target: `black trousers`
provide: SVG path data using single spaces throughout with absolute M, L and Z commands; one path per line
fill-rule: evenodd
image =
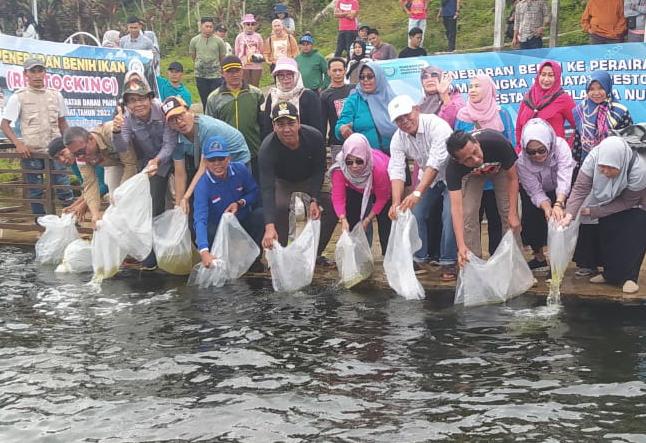
M 360 220 L 361 206 L 363 194 L 355 190 L 346 187 L 346 217 L 351 230 Z M 382 254 L 385 255 L 391 229 L 391 221 L 387 214 L 391 205 L 389 201 L 376 217 L 378 225 L 378 232 Z M 374 196 L 372 196 L 368 208 L 370 208 L 374 202 Z
M 168 186 L 168 176 L 162 177 L 164 176 L 155 175 L 149 178 L 151 198 L 152 200 L 152 213 L 153 217 L 162 214 L 165 210 L 167 188 Z M 149 255 L 143 262 L 144 266 L 151 267 L 157 264 L 154 252 L 152 250 Z M 192 226 L 192 223 L 188 224 Z
M 639 277 L 640 269 L 646 253 L 646 211 L 638 208 L 631 208 L 599 219 L 599 232 L 602 260 L 604 268 L 603 276 L 609 283 L 622 284 L 629 280 L 637 282 Z
M 457 27 L 457 19 L 453 17 L 442 17 L 446 35 L 448 43 L 448 51 L 453 51 L 456 49 Z
M 440 256 L 441 243 L 442 229 L 443 229 L 442 222 L 443 202 L 443 198 L 437 198 L 431 205 L 430 211 L 427 224 L 428 237 L 428 251 L 429 257 L 433 260 L 439 260 Z
M 206 109 L 206 105 L 208 97 L 211 92 L 216 89 L 222 84 L 223 80 L 222 78 L 207 78 L 195 77 L 196 85 L 204 111 Z
M 586 268 L 595 269 L 603 264 L 601 253 L 601 242 L 598 224 L 581 224 L 579 228 L 579 233 L 573 259 L 579 268 Z
M 341 57 L 344 51 L 347 53 L 347 58 L 350 58 L 351 50 L 350 45 L 356 40 L 357 36 L 357 31 L 339 31 L 337 37 L 337 42 L 336 49 L 334 55 L 336 57 Z
M 484 190 L 482 194 L 481 204 L 479 214 L 480 221 L 482 221 L 485 214 L 487 218 L 488 238 L 488 250 L 490 257 L 495 252 L 502 238 L 502 224 L 496 201 L 495 192 L 494 190 Z
M 542 252 L 543 247 L 547 245 L 547 222 L 545 218 L 544 211 L 534 205 L 525 190 L 521 186 L 520 191 L 522 206 L 522 214 L 521 221 L 522 229 L 521 236 L 524 244 L 529 245 L 534 253 L 538 253 Z M 556 201 L 556 193 L 554 191 L 546 193 L 552 203 Z

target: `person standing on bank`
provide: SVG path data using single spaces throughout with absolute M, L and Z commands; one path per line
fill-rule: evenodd
M 128 34 L 124 35 L 120 40 L 119 46 L 124 49 L 143 50 L 148 50 L 153 51 L 154 47 L 153 42 L 143 34 L 142 29 L 141 20 L 135 16 L 129 17 L 127 25 L 128 30 Z
M 328 243 L 336 226 L 337 220 L 331 205 L 329 193 L 321 192 L 326 166 L 326 151 L 323 137 L 318 129 L 300 123 L 297 109 L 291 102 L 279 101 L 271 110 L 274 131 L 265 138 L 259 152 L 260 180 L 265 222 L 265 231 L 262 244 L 265 249 L 272 249 L 274 240 L 286 247 L 288 239 L 290 200 L 292 193 L 301 192 L 309 195 L 311 199 L 308 212 L 310 219 L 322 219 L 321 234 L 318 249 L 317 263 L 328 262 L 321 255 Z
M 427 66 L 421 70 L 420 77 L 422 87 L 423 97 L 419 105 L 421 113 L 428 114 L 435 114 L 442 118 L 454 129 L 456 117 L 458 112 L 465 104 L 459 91 L 451 86 L 452 79 L 451 74 L 445 72 L 440 68 L 433 66 Z
M 46 69 L 42 59 L 30 57 L 25 60 L 23 65 L 27 86 L 15 92 L 7 101 L 0 125 L 0 129 L 14 145 L 21 158 L 21 168 L 31 170 L 45 170 L 45 161 L 40 158 L 32 158 L 32 154 L 47 154 L 47 146 L 55 138 L 60 136 L 68 127 L 66 119 L 68 111 L 61 93 L 54 89 L 46 87 Z M 74 202 L 74 196 L 70 188 L 57 188 L 56 194 L 65 207 Z M 34 185 L 43 185 L 43 178 L 41 174 L 26 173 L 24 182 Z M 54 185 L 70 186 L 69 177 L 65 174 L 51 174 Z M 31 199 L 42 199 L 44 195 L 44 190 L 35 188 L 29 188 L 26 195 Z M 45 209 L 42 203 L 31 203 L 32 214 L 39 215 L 45 214 Z M 10 124 L 20 122 L 22 138 L 18 138 Z M 52 169 L 62 171 L 66 170 L 66 166 L 58 161 L 52 161 Z
M 543 47 L 543 37 L 549 28 L 551 20 L 551 15 L 545 0 L 518 0 L 515 5 L 514 28 L 514 34 L 512 44 L 513 48 L 528 49 L 535 49 Z
M 337 42 L 334 57 L 341 57 L 345 51 L 349 59 L 351 50 L 350 47 L 353 41 L 357 38 L 357 34 L 359 23 L 358 17 L 360 5 L 358 0 L 335 0 L 334 9 L 334 17 L 338 19 L 338 31 Z
M 590 44 L 605 44 L 620 43 L 624 41 L 624 37 L 627 29 L 626 22 L 624 15 L 624 5 L 623 0 L 588 0 L 586 7 L 581 17 L 580 23 L 584 31 L 589 34 L 589 40 Z
M 203 108 L 205 108 L 209 94 L 221 85 L 222 81 L 221 66 L 221 60 L 226 56 L 226 46 L 224 42 L 221 38 L 214 34 L 214 20 L 210 17 L 203 17 L 200 22 L 200 34 L 192 38 L 189 44 L 189 54 L 194 62 L 195 80 L 198 91 Z
M 359 67 L 361 62 L 372 60 L 366 54 L 366 44 L 362 39 L 357 39 L 352 43 L 351 50 L 351 54 L 348 60 L 347 65 L 346 74 L 346 78 L 350 84 L 355 85 L 359 82 L 358 75 L 359 77 L 359 72 L 357 68 Z
M 370 54 L 371 60 L 382 60 L 397 59 L 397 53 L 395 47 L 391 44 L 383 42 L 377 29 L 371 28 L 368 32 L 368 41 L 373 45 L 373 49 Z
M 307 33 L 300 37 L 299 41 L 301 52 L 295 59 L 305 88 L 309 89 L 318 94 L 329 85 L 329 78 L 327 74 L 327 63 L 324 57 L 314 47 L 314 39 L 311 34 Z
M 322 121 L 322 128 L 328 128 L 327 144 L 330 148 L 332 159 L 335 159 L 342 146 L 343 142 L 336 137 L 335 132 L 335 127 L 346 99 L 354 88 L 354 85 L 346 84 L 344 80 L 346 65 L 346 61 L 342 58 L 333 58 L 328 61 L 328 75 L 331 80 L 330 86 L 320 94 Z
M 478 257 L 482 257 L 482 248 L 479 215 L 483 187 L 486 179 L 493 182 L 499 214 L 503 224 L 503 232 L 512 229 L 519 245 L 521 224 L 518 214 L 519 181 L 515 164 L 517 156 L 512 144 L 499 132 L 491 129 L 484 129 L 470 134 L 463 131 L 455 131 L 446 142 L 450 158 L 446 171 L 446 180 L 450 195 L 451 212 L 458 253 L 458 261 L 461 267 L 468 259 L 469 250 Z
M 235 55 L 242 61 L 243 69 L 243 81 L 247 84 L 257 87 L 259 86 L 262 73 L 264 59 L 263 52 L 263 40 L 261 35 L 256 32 L 257 23 L 253 14 L 246 14 L 243 18 L 241 23 L 243 30 L 236 38 L 234 44 Z
M 429 0 L 400 0 L 400 5 L 404 11 L 408 16 L 408 31 L 410 37 L 410 31 L 415 28 L 420 29 L 422 33 L 420 41 L 420 47 L 423 47 L 424 37 L 427 24 L 427 11 Z
M 392 204 L 389 215 L 392 220 L 396 218 L 398 210 L 410 209 L 415 217 L 422 246 L 419 250 L 414 252 L 415 263 L 427 263 L 430 259 L 428 232 L 428 222 L 431 208 L 439 199 L 443 200 L 442 229 L 440 248 L 440 262 L 443 282 L 456 280 L 456 249 L 451 220 L 451 204 L 449 200 L 449 194 L 444 181 L 448 157 L 446 142 L 452 132 L 451 127 L 441 118 L 433 114 L 421 114 L 419 108 L 409 96 L 401 95 L 392 100 L 388 106 L 390 119 L 399 127 L 392 139 L 390 152 L 391 156 L 388 168 L 392 189 Z M 405 186 L 407 164 L 406 159 L 413 160 L 419 170 L 419 180 L 412 193 L 402 200 Z
M 459 15 L 460 4 L 460 0 L 441 0 L 440 4 L 440 8 L 438 12 L 438 20 L 441 16 L 442 19 L 448 44 L 447 52 L 454 52 L 456 48 L 457 32 L 457 23 Z
M 413 57 L 426 56 L 427 52 L 421 45 L 423 38 L 423 30 L 417 27 L 412 27 L 408 33 L 408 46 L 399 53 L 399 58 L 406 58 Z
M 275 71 L 275 67 L 279 59 L 284 58 L 295 58 L 298 54 L 298 45 L 295 39 L 285 28 L 282 21 L 278 19 L 272 20 L 272 31 L 270 35 L 264 42 L 264 55 L 265 61 L 269 66 L 272 73 Z
M 646 251 L 646 210 L 646 159 L 644 155 L 635 151 L 620 137 L 612 136 L 603 140 L 586 158 L 573 186 L 562 223 L 567 226 L 577 214 L 586 215 L 599 220 L 599 233 L 601 241 L 601 255 L 604 273 L 591 277 L 590 283 L 608 283 L 622 285 L 623 293 L 634 293 L 639 290 L 638 281 L 640 270 Z M 588 196 L 588 203 L 583 207 Z
M 624 15 L 626 19 L 627 29 L 626 42 L 645 42 L 646 14 L 646 1 L 642 0 L 624 0 Z

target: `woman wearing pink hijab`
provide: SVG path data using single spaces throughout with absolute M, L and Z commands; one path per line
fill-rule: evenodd
M 391 197 L 391 185 L 387 170 L 389 158 L 385 153 L 371 148 L 368 139 L 360 133 L 353 133 L 345 141 L 341 150 L 336 157 L 336 162 L 330 167 L 331 187 L 331 197 L 333 208 L 342 225 L 342 230 L 350 230 L 360 221 L 371 239 L 371 229 L 373 218 L 377 219 L 382 254 L 385 254 L 390 232 L 391 222 L 388 216 Z
M 575 128 L 575 120 L 572 112 L 576 105 L 570 95 L 565 92 L 561 86 L 561 78 L 562 70 L 560 65 L 557 61 L 548 60 L 541 64 L 537 75 L 533 84 L 521 103 L 516 123 L 516 145 L 520 145 L 521 137 L 524 125 L 531 119 L 540 118 L 546 121 L 554 130 L 558 137 L 565 138 L 565 122 L 567 121 L 571 128 Z M 573 140 L 568 140 L 571 147 Z
M 510 115 L 506 110 L 499 107 L 497 103 L 497 88 L 489 75 L 483 74 L 472 77 L 469 89 L 467 104 L 458 111 L 455 127 L 456 130 L 471 131 L 482 129 L 492 129 L 500 132 L 515 146 L 515 141 L 513 122 Z M 486 213 L 489 244 L 488 252 L 491 256 L 502 239 L 502 225 L 497 207 L 492 181 L 487 181 L 484 186 L 480 211 L 480 220 Z

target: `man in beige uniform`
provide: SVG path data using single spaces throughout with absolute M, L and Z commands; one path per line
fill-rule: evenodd
M 45 66 L 39 58 L 31 57 L 24 62 L 24 74 L 27 80 L 27 87 L 19 90 L 12 95 L 7 102 L 0 126 L 2 131 L 16 147 L 16 152 L 22 157 L 21 162 L 22 169 L 42 170 L 46 167 L 43 158 L 33 158 L 31 154 L 47 154 L 46 148 L 53 139 L 61 135 L 67 127 L 66 117 L 67 111 L 62 95 L 58 91 L 46 87 L 45 78 Z M 74 198 L 71 188 L 57 188 L 56 194 L 66 207 L 73 202 Z M 25 173 L 25 181 L 29 184 L 43 184 L 43 178 L 41 174 Z M 52 180 L 55 185 L 70 185 L 69 176 L 61 174 L 52 174 Z M 27 193 L 29 199 L 43 199 L 43 189 L 29 188 Z M 45 213 L 42 203 L 31 203 L 32 213 L 41 215 Z M 23 139 L 19 139 L 10 124 L 19 120 Z M 67 168 L 55 160 L 52 165 L 53 169 L 62 170 Z
M 88 132 L 83 127 L 71 127 L 66 130 L 63 137 L 62 143 L 53 143 L 48 147 L 50 156 L 60 162 L 69 166 L 76 162 L 83 178 L 83 193 L 82 197 L 86 206 L 90 210 L 93 226 L 101 217 L 100 209 L 101 199 L 98 181 L 95 167 L 99 165 L 105 167 L 105 176 L 110 195 L 122 183 L 137 173 L 137 159 L 135 151 L 131 147 L 123 153 L 117 153 L 112 143 L 112 122 L 108 122 Z

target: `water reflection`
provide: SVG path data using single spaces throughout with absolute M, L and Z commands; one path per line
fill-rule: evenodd
M 644 307 L 598 302 L 570 302 L 560 309 L 547 311 L 542 301 L 526 296 L 503 306 L 453 309 L 449 293 L 421 302 L 406 301 L 382 290 L 340 291 L 331 287 L 315 287 L 290 295 L 272 293 L 270 281 L 249 279 L 218 290 L 197 290 L 185 287 L 181 279 L 131 273 L 104 284 L 100 292 L 85 284 L 90 276 L 62 276 L 33 267 L 31 251 L 2 247 L 0 297 L 0 442 L 52 441 L 318 441 L 325 442 L 368 441 L 386 442 L 503 440 L 508 441 L 644 441 L 646 437 L 646 380 Z

